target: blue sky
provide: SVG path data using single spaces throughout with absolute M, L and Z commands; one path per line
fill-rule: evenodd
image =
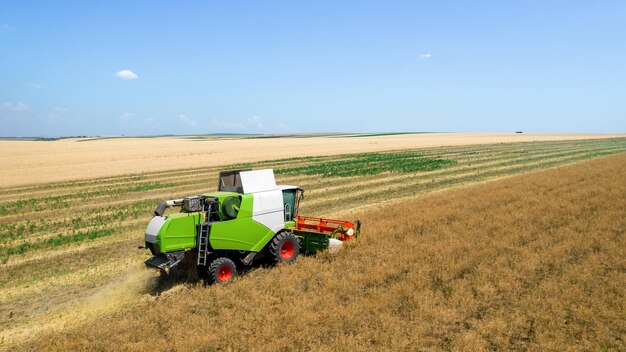
M 235 132 L 240 133 L 432 131 L 624 132 L 626 128 L 626 1 L 278 1 L 98 1 L 1 1 L 0 6 L 0 136 L 137 135 Z

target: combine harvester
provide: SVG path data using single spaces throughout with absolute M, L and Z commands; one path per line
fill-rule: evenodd
M 223 171 L 219 174 L 218 191 L 174 200 L 163 201 L 157 207 L 146 231 L 145 242 L 153 256 L 145 262 L 148 266 L 160 269 L 167 274 L 190 253 L 197 255 L 197 269 L 208 273 L 209 281 L 222 284 L 230 282 L 243 268 L 261 260 L 268 260 L 278 263 L 291 263 L 301 254 L 311 254 L 324 250 L 335 252 L 341 248 L 342 242 L 358 236 L 360 231 L 360 220 L 353 222 L 302 216 L 298 215 L 299 202 L 304 198 L 304 190 L 296 186 L 276 185 L 273 170 L 245 170 Z M 181 211 L 164 216 L 166 209 L 172 207 L 180 207 Z

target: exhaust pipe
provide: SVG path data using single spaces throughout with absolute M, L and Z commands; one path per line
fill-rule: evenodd
M 162 216 L 165 211 L 168 207 L 178 206 L 183 204 L 183 199 L 178 199 L 174 200 L 169 200 L 160 202 L 157 207 L 153 214 L 156 216 Z

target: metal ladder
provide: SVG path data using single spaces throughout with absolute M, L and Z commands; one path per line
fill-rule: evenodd
M 198 238 L 197 249 L 198 247 L 197 265 L 202 266 L 206 266 L 207 259 L 209 246 L 209 236 L 211 224 L 211 219 L 213 219 L 213 215 L 217 214 L 218 210 L 216 205 L 219 204 L 213 200 L 209 200 L 209 204 L 203 203 L 203 210 L 205 217 L 204 223 L 198 225 Z

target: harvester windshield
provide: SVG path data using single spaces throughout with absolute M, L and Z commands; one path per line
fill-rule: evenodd
M 285 221 L 294 221 L 298 214 L 299 202 L 303 198 L 304 194 L 304 190 L 302 188 L 294 186 L 279 186 L 282 190 L 283 196 L 284 209 Z
M 243 193 L 243 187 L 240 172 L 243 171 L 249 171 L 247 170 L 233 170 L 229 171 L 223 171 L 219 173 L 218 189 L 219 191 L 230 192 Z

